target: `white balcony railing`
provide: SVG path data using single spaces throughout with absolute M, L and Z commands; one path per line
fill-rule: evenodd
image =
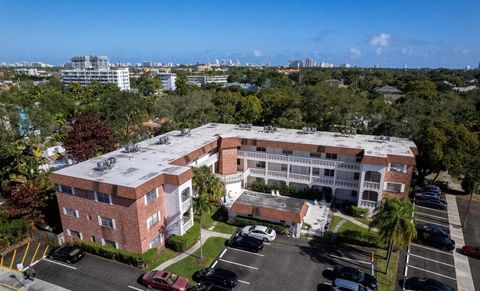
M 380 183 L 367 181 L 364 181 L 363 187 L 366 189 L 373 190 L 380 190 Z
M 192 198 L 189 198 L 185 200 L 182 203 L 182 210 L 186 210 L 191 206 L 192 202 Z
M 316 183 L 320 184 L 333 185 L 334 181 L 334 179 L 329 177 L 321 177 L 313 176 L 312 179 L 313 182 Z
M 222 182 L 225 183 L 231 183 L 238 182 L 243 180 L 245 176 L 248 176 L 248 173 L 241 172 L 237 172 L 239 173 L 228 175 L 217 175 Z
M 377 203 L 377 201 L 364 200 L 360 200 L 360 207 L 363 207 L 373 209 L 376 207 Z
M 249 169 L 250 175 L 258 177 L 262 177 L 266 176 L 266 171 L 263 169 L 259 169 L 251 168 Z
M 242 151 L 237 151 L 238 157 L 244 158 L 248 158 L 256 160 L 261 160 L 277 162 L 282 162 L 290 164 L 295 164 L 310 165 L 317 166 L 325 168 L 334 169 L 337 162 L 329 160 L 313 158 L 307 158 L 291 156 L 271 154 L 264 153 L 260 152 Z M 351 164 L 353 168 L 356 166 L 358 170 L 360 165 L 355 164 Z M 349 164 L 350 163 L 339 162 L 343 165 Z
M 306 175 L 290 173 L 289 176 L 290 179 L 293 180 L 304 181 L 309 182 L 310 180 L 310 176 Z
M 353 180 L 348 180 L 336 179 L 335 181 L 335 185 L 337 186 L 350 188 L 357 189 L 359 185 L 358 181 Z
M 269 170 L 268 173 L 268 175 L 273 177 L 286 179 L 287 177 L 287 172 L 279 171 L 273 171 Z
M 182 235 L 189 229 L 193 226 L 194 220 L 193 222 L 193 218 L 186 217 L 186 219 L 182 219 L 183 224 L 182 226 L 182 230 L 183 234 Z M 186 220 L 187 219 L 189 220 Z

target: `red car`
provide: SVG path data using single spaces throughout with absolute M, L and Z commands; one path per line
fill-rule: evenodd
M 467 256 L 473 257 L 479 259 L 480 259 L 480 247 L 468 246 L 464 246 L 462 249 L 462 253 Z
M 188 279 L 184 278 L 172 273 L 164 271 L 150 271 L 152 272 L 147 272 L 143 275 L 141 280 L 143 284 L 149 288 L 153 288 L 161 290 L 178 291 L 183 291 L 188 289 L 189 283 Z

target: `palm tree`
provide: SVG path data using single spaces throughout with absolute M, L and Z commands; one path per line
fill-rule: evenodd
M 203 167 L 193 168 L 194 175 L 193 180 L 193 189 L 198 191 L 199 195 L 205 196 L 208 202 L 214 203 L 218 203 L 225 194 L 224 184 L 220 180 L 219 178 L 214 175 L 208 167 L 202 166 Z
M 401 247 L 406 246 L 414 240 L 417 234 L 415 224 L 413 218 L 414 208 L 411 202 L 406 198 L 398 199 L 386 198 L 376 209 L 369 227 L 374 227 L 378 229 L 379 241 L 382 245 L 387 246 L 388 244 L 387 263 L 386 272 L 388 272 L 388 268 L 392 253 L 393 247 Z
M 204 260 L 203 259 L 203 252 L 202 233 L 201 229 L 202 221 L 202 213 L 205 212 L 210 212 L 212 208 L 212 204 L 207 200 L 205 195 L 199 194 L 197 197 L 193 198 L 193 208 L 195 213 L 199 215 L 200 219 L 199 218 L 200 228 L 200 259 Z

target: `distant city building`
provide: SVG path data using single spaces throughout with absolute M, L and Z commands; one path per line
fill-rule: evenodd
M 321 62 L 320 67 L 323 68 L 332 68 L 335 66 L 331 63 Z
M 383 95 L 385 103 L 390 104 L 395 102 L 400 99 L 405 97 L 405 95 L 402 91 L 397 88 L 393 86 L 385 85 L 386 86 L 374 88 L 374 92 Z
M 35 76 L 39 76 L 38 70 L 35 68 L 19 68 L 21 69 L 16 69 L 14 70 L 16 75 L 20 75 Z
M 201 75 L 191 75 L 186 77 L 189 84 L 201 86 L 203 84 L 225 84 L 227 83 L 228 75 L 211 76 Z
M 342 64 L 340 64 L 340 67 L 343 68 L 349 68 L 352 66 L 350 64 L 346 63 Z
M 378 68 L 381 68 L 380 64 L 376 64 L 372 67 L 376 69 Z
M 289 65 L 287 65 L 291 68 L 295 68 L 298 69 L 298 68 L 303 67 L 303 62 L 300 60 L 291 60 L 293 61 L 289 61 Z
M 103 70 L 107 70 L 110 68 L 110 64 L 108 58 L 105 56 L 76 56 L 72 58 L 71 59 L 71 68 L 74 69 L 84 69 Z
M 316 66 L 316 62 L 311 58 L 307 58 L 305 61 L 305 67 L 310 68 L 310 67 L 314 67 Z
M 162 91 L 174 91 L 176 88 L 175 81 L 176 83 L 176 74 L 172 73 L 159 73 L 158 76 L 159 80 L 161 81 L 163 86 Z
M 453 87 L 453 90 L 463 93 L 473 90 L 477 88 L 477 86 L 473 85 L 469 85 L 471 86 L 457 87 Z

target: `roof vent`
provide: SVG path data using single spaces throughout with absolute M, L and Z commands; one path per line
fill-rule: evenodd
M 184 128 L 186 129 L 181 129 L 180 134 L 182 136 L 189 136 L 190 134 L 190 129 L 188 128 Z
M 138 152 L 139 150 L 139 145 L 130 143 L 125 147 L 125 152 L 127 153 L 131 153 Z
M 238 125 L 237 129 L 246 130 L 251 130 L 252 128 L 252 124 L 245 124 L 242 123 L 238 124 Z
M 263 130 L 264 132 L 268 133 L 272 133 L 277 132 L 277 127 L 271 126 L 273 125 L 267 125 L 269 126 L 265 126 Z
M 218 127 L 218 124 L 214 123 L 210 123 L 208 126 L 208 128 L 214 128 Z
M 106 159 L 101 161 L 97 162 L 97 168 L 95 168 L 99 171 L 104 171 L 112 169 L 115 166 L 116 162 L 116 158 L 112 157 L 110 157 Z
M 171 142 L 170 143 L 170 138 L 167 136 L 161 136 L 160 138 L 159 136 L 158 144 L 162 145 L 163 144 L 170 144 Z
M 303 128 L 302 129 L 302 133 L 305 134 L 313 134 L 317 132 L 317 129 L 315 128 L 309 128 L 305 127 Z

